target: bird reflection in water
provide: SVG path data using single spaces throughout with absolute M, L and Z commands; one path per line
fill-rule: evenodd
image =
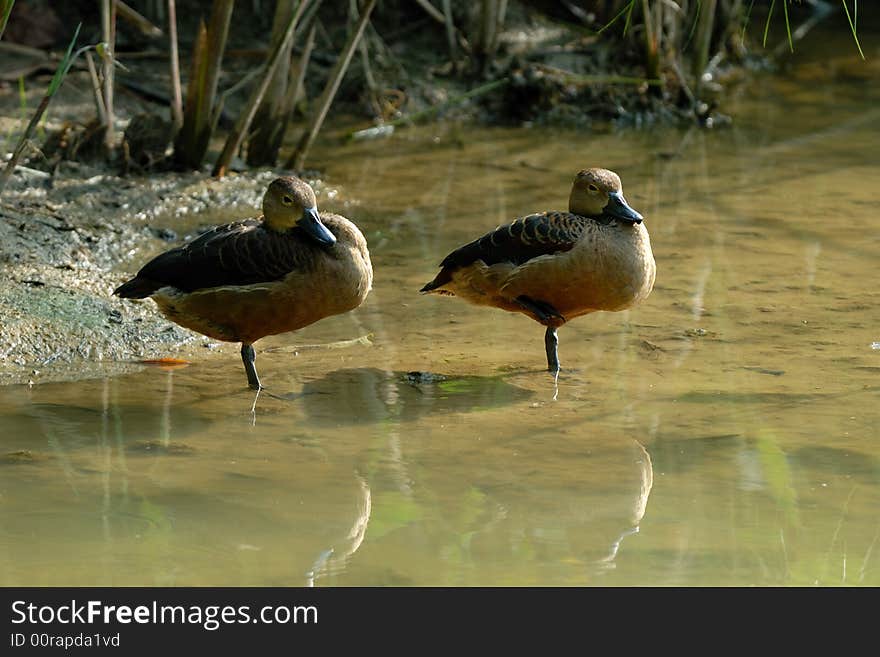
M 335 545 L 320 553 L 316 559 L 312 567 L 306 574 L 306 586 L 314 588 L 317 578 L 340 572 L 344 569 L 348 561 L 360 547 L 364 540 L 372 509 L 372 500 L 370 488 L 364 479 L 358 475 L 358 479 L 360 496 L 357 515 L 347 535 Z
M 640 453 L 635 462 L 639 471 L 640 485 L 638 494 L 632 501 L 632 512 L 628 520 L 632 525 L 623 530 L 618 538 L 612 542 L 608 555 L 594 563 L 605 569 L 612 569 L 616 567 L 615 560 L 623 540 L 629 536 L 640 532 L 639 525 L 645 513 L 649 496 L 653 485 L 653 470 L 651 458 L 646 449 L 639 443 L 634 441 L 635 448 Z

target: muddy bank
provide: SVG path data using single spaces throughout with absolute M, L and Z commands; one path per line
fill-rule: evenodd
M 80 164 L 64 164 L 52 178 L 40 172 L 17 172 L 0 204 L 0 384 L 34 383 L 106 374 L 141 366 L 138 360 L 190 354 L 221 348 L 220 344 L 179 327 L 161 317 L 152 301 L 126 302 L 112 296 L 113 289 L 155 253 L 179 243 L 208 225 L 257 214 L 264 188 L 277 173 L 267 170 L 216 180 L 201 174 L 166 174 L 121 178 Z M 312 180 L 320 201 L 324 195 L 321 182 Z

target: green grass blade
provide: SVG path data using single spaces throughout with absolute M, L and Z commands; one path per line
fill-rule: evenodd
M 80 31 L 81 23 L 77 29 L 64 57 L 59 64 L 47 90 L 21 136 L 15 149 L 5 167 L 0 174 L 0 194 L 2 194 L 11 175 L 23 154 L 26 146 L 30 138 L 55 94 L 63 81 L 75 56 L 72 51 Z
M 73 60 L 73 50 L 79 34 L 82 24 L 81 22 L 77 27 L 74 35 L 67 49 L 65 56 L 59 64 L 47 90 L 46 95 L 51 98 L 57 91 L 68 72 Z
M 841 0 L 849 24 L 860 55 L 863 60 L 865 59 L 857 34 L 854 20 L 851 17 L 845 0 Z M 857 0 L 854 0 L 854 12 L 857 17 Z
M 702 8 L 702 1 L 698 0 L 696 12 L 692 23 L 686 39 L 681 49 L 683 52 L 687 49 L 691 42 L 696 30 Z
M 745 42 L 745 36 L 751 16 L 752 11 L 756 0 L 751 0 L 751 2 L 746 13 L 745 20 L 744 18 L 743 28 L 741 36 L 741 42 L 744 46 Z
M 20 76 L 18 80 L 18 88 L 19 100 L 21 116 L 22 121 L 27 120 L 27 99 L 25 85 L 24 76 Z
M 786 0 L 783 0 L 783 5 L 787 36 L 790 48 L 790 52 L 794 52 L 793 46 L 793 42 L 790 25 L 789 18 L 788 9 L 787 11 L 788 3 Z
M 0 0 L 0 37 L 1 39 L 5 29 L 12 9 L 15 3 L 15 0 Z
M 631 23 L 631 19 L 633 11 L 635 4 L 635 0 L 630 3 L 629 10 L 627 13 L 626 21 L 624 27 L 623 34 L 626 35 L 628 31 L 629 27 Z M 647 21 L 647 16 L 646 19 Z
M 635 3 L 635 0 L 630 0 L 629 4 L 623 7 L 611 20 L 597 31 L 597 34 L 600 34 L 610 27 L 622 16 L 626 13 L 628 17 L 631 12 L 633 7 Z
M 769 29 L 770 23 L 775 5 L 776 0 L 772 0 L 769 8 L 766 22 L 763 37 L 763 41 L 762 43 L 763 47 L 766 47 L 767 37 L 768 39 Z

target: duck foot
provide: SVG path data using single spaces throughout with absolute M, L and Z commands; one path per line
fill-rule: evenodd
M 256 393 L 250 411 L 251 415 L 255 417 L 256 411 L 257 403 L 261 395 L 263 395 L 276 400 L 287 402 L 295 401 L 305 396 L 306 393 L 298 392 L 293 392 L 281 394 L 271 392 L 263 386 L 256 389 Z
M 256 418 L 256 410 L 257 402 L 263 389 L 261 387 L 256 389 L 256 394 L 253 401 L 252 407 L 250 411 L 252 418 L 252 426 L 256 425 L 255 424 Z

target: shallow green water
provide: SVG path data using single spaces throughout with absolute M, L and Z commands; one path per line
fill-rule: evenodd
M 135 366 L 129 374 L 74 383 L 0 388 L 0 585 L 151 585 L 880 585 L 880 349 L 877 261 L 880 250 L 877 70 L 845 60 L 807 61 L 781 77 L 763 79 L 733 103 L 737 119 L 732 129 L 596 134 L 537 130 L 461 130 L 445 127 L 401 131 L 389 141 L 357 143 L 315 155 L 315 163 L 356 205 L 320 198 L 322 206 L 353 217 L 368 236 L 376 269 L 375 289 L 359 311 L 257 344 L 260 374 L 273 391 L 301 393 L 292 402 L 261 396 L 254 415 L 235 346 L 193 353 L 191 366 L 171 371 Z M 628 201 L 645 215 L 658 265 L 657 286 L 644 304 L 630 312 L 582 317 L 560 331 L 563 372 L 556 387 L 544 371 L 542 328 L 523 318 L 416 293 L 448 250 L 517 215 L 565 206 L 573 172 L 596 164 L 621 173 Z M 307 348 L 370 334 L 373 345 Z M 414 370 L 443 376 L 411 377 Z

